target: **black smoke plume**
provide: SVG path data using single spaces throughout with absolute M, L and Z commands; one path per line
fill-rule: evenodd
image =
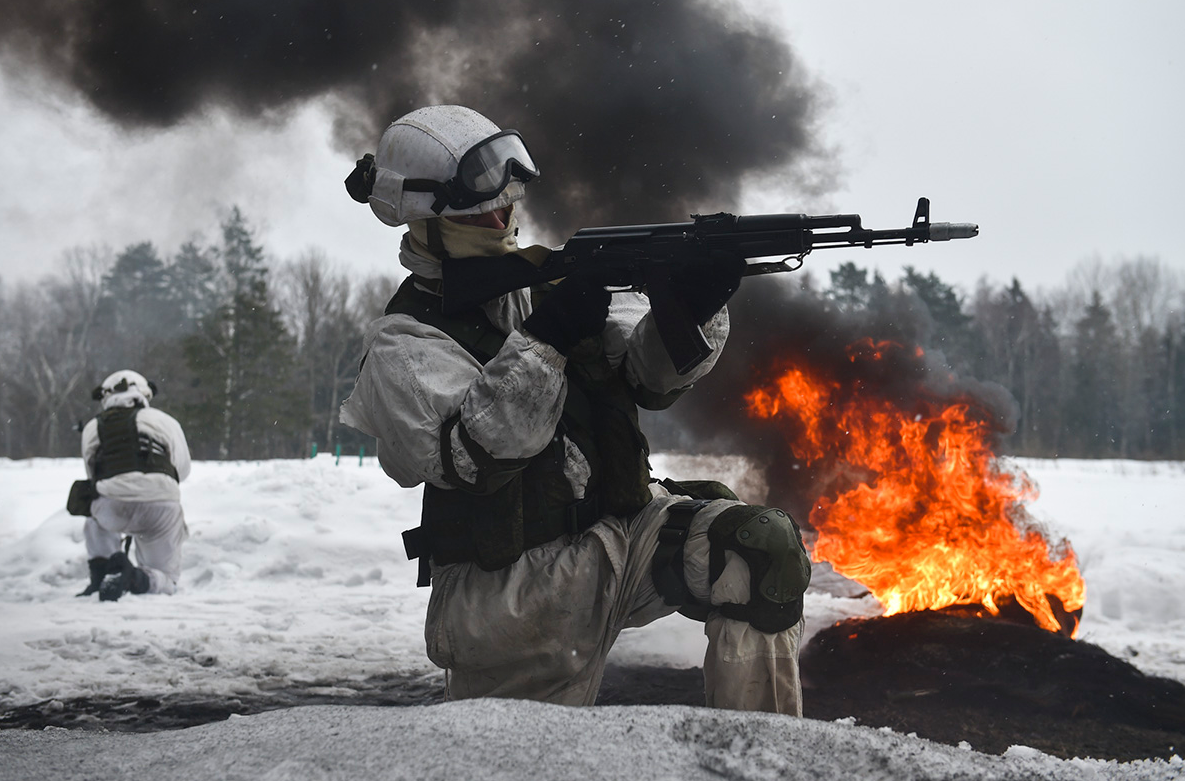
M 9 0 L 0 32 L 0 58 L 11 74 L 40 75 L 80 96 L 116 123 L 134 132 L 167 128 L 212 110 L 230 110 L 247 121 L 275 122 L 308 100 L 325 99 L 337 109 L 336 138 L 342 149 L 342 179 L 392 119 L 425 104 L 452 102 L 467 105 L 524 134 L 544 174 L 528 188 L 527 214 L 545 242 L 559 242 L 582 226 L 685 220 L 690 213 L 737 209 L 744 182 L 765 178 L 784 188 L 814 189 L 836 169 L 813 133 L 828 92 L 806 73 L 774 24 L 753 17 L 732 0 L 510 0 L 214 0 L 180 3 L 175 0 Z M 671 411 L 675 425 L 657 432 L 662 446 L 755 455 L 778 475 L 795 475 L 795 461 L 785 436 L 745 415 L 743 396 L 783 360 L 844 361 L 845 346 L 861 336 L 925 345 L 928 325 L 919 302 L 898 301 L 857 318 L 809 297 L 795 298 L 773 279 L 748 279 L 733 303 L 734 331 L 719 367 Z M 871 391 L 900 397 L 970 394 L 1007 429 L 1011 402 L 1001 388 L 953 379 L 933 361 L 905 360 L 862 380 Z M 772 497 L 790 508 L 794 494 L 792 481 Z M 816 172 L 810 182 L 796 179 L 804 169 Z
M 524 134 L 544 173 L 529 189 L 528 215 L 547 241 L 562 240 L 581 226 L 683 220 L 692 212 L 736 208 L 742 182 L 752 175 L 789 175 L 795 165 L 811 163 L 814 171 L 830 167 L 812 134 L 824 91 L 804 73 L 788 44 L 730 0 L 483 1 L 475 0 L 214 0 L 210 2 L 51 0 L 14 0 L 6 5 L 0 52 L 16 72 L 34 71 L 68 87 L 127 129 L 165 128 L 214 108 L 234 111 L 243 118 L 273 121 L 308 99 L 329 97 L 338 108 L 337 139 L 343 150 L 343 179 L 360 153 L 372 150 L 385 124 L 414 108 L 432 103 L 461 102 Z
M 769 503 L 786 509 L 804 525 L 812 502 L 824 494 L 852 487 L 851 480 L 864 481 L 870 476 L 849 473 L 844 465 L 826 459 L 809 466 L 794 454 L 795 432 L 776 422 L 749 415 L 745 395 L 769 383 L 791 367 L 808 368 L 848 389 L 852 400 L 882 399 L 903 410 L 940 408 L 963 402 L 999 437 L 1015 430 L 1019 412 L 1012 394 L 999 384 L 960 377 L 950 368 L 941 352 L 932 348 L 935 327 L 925 303 L 908 291 L 887 292 L 867 307 L 849 311 L 816 294 L 795 292 L 793 275 L 747 277 L 728 305 L 732 331 L 713 371 L 662 415 L 646 415 L 643 422 L 656 450 L 723 455 L 745 455 L 765 471 L 770 490 Z M 851 345 L 890 342 L 900 347 L 885 353 L 881 360 L 854 360 Z

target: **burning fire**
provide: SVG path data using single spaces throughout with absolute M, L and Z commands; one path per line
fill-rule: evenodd
M 868 391 L 861 380 L 842 380 L 796 365 L 745 396 L 750 416 L 778 421 L 785 429 L 795 456 L 820 474 L 841 475 L 813 504 L 808 523 L 819 533 L 812 552 L 813 560 L 830 562 L 838 573 L 864 584 L 884 606 L 885 614 L 976 604 L 997 616 L 1001 605 L 1014 600 L 1048 631 L 1077 633 L 1077 615 L 1084 603 L 1085 587 L 1068 542 L 1055 562 L 1044 536 L 1024 524 L 1023 503 L 1037 495 L 1027 476 L 1002 472 L 990 447 L 991 432 L 983 411 L 970 401 L 892 400 Z M 905 349 L 898 344 L 867 339 L 846 348 L 851 364 L 878 362 Z M 1069 626 L 1062 626 L 1055 605 L 1059 599 Z

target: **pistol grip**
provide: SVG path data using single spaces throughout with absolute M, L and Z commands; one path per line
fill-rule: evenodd
M 685 302 L 674 292 L 669 265 L 651 264 L 645 268 L 645 285 L 660 338 L 678 374 L 685 375 L 701 363 L 711 354 L 712 350 L 700 327 L 694 320 Z

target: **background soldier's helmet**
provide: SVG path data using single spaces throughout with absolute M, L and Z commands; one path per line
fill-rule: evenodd
M 111 374 L 98 386 L 92 392 L 92 398 L 98 402 L 110 396 L 132 390 L 137 391 L 147 402 L 152 399 L 156 391 L 155 385 L 140 374 L 131 370 L 121 370 Z

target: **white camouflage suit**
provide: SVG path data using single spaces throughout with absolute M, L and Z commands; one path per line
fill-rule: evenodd
M 677 610 L 662 600 L 651 581 L 651 561 L 670 505 L 683 499 L 652 483 L 652 500 L 633 518 L 606 516 L 584 532 L 529 549 L 513 564 L 492 573 L 471 562 L 434 566 L 425 633 L 429 658 L 445 670 L 450 699 L 488 696 L 532 699 L 570 705 L 595 703 L 609 650 L 622 629 L 644 625 Z M 498 459 L 530 458 L 548 446 L 560 418 L 567 390 L 564 355 L 519 328 L 532 308 L 527 291 L 520 290 L 484 305 L 489 321 L 509 334 L 498 354 L 483 367 L 445 333 L 403 314 L 386 315 L 370 324 L 365 339 L 366 357 L 352 395 L 342 406 L 341 421 L 376 438 L 379 461 L 386 473 L 406 488 L 425 483 L 447 489 L 439 439 L 442 423 L 458 413 L 472 440 Z M 708 706 L 802 715 L 797 656 L 803 623 L 769 635 L 713 611 L 704 626 L 709 642 L 704 667 Z M 615 293 L 603 337 L 607 357 L 615 367 L 624 361 L 628 381 L 662 395 L 692 384 L 710 370 L 729 330 L 726 309 L 718 313 L 703 328 L 715 353 L 686 376 L 677 375 L 658 336 L 645 296 Z M 683 557 L 689 589 L 702 603 L 748 602 L 749 576 L 746 563 L 729 550 L 724 574 L 709 587 L 707 528 L 718 514 L 740 502 L 717 500 L 695 516 Z M 565 472 L 577 498 L 583 497 L 590 467 L 579 450 L 567 441 Z M 402 265 L 424 278 L 441 278 L 440 263 L 415 254 L 405 237 L 400 254 Z M 452 443 L 456 471 L 464 480 L 475 476 L 475 466 L 453 428 Z
M 104 396 L 103 408 L 143 406 L 136 418 L 137 430 L 164 446 L 177 473 L 178 481 L 165 473 L 132 471 L 97 481 L 96 490 L 99 495 L 92 503 L 90 516 L 85 520 L 84 533 L 88 558 L 108 558 L 119 550 L 122 533 L 133 535 L 136 562 L 149 576 L 149 593 L 171 594 L 175 592 L 181 569 L 181 544 L 189 536 L 181 504 L 179 483 L 190 474 L 191 462 L 186 439 L 178 421 L 166 413 L 148 406 L 148 401 L 135 388 Z M 89 420 L 82 433 L 82 456 L 90 479 L 94 479 L 96 455 L 99 447 L 98 418 Z

